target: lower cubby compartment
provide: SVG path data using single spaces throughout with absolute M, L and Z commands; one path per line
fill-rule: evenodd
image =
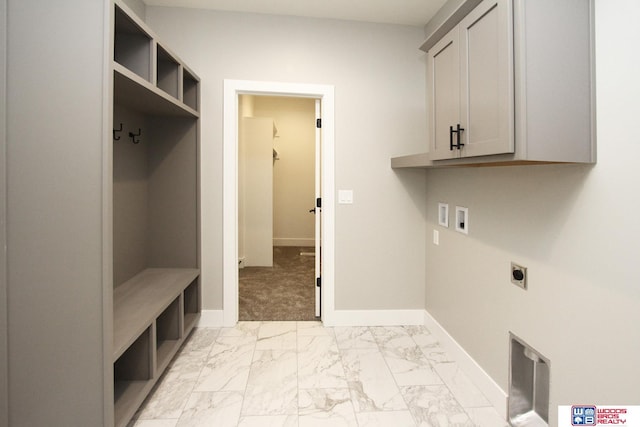
M 181 332 L 181 324 L 180 297 L 178 297 L 160 314 L 156 320 L 156 344 L 157 370 L 161 372 L 168 364 L 175 353 L 180 344 Z
M 114 383 L 115 423 L 117 427 L 126 426 L 183 343 L 185 338 L 193 328 L 199 316 L 200 300 L 199 273 L 198 269 L 181 268 L 150 268 L 144 270 L 114 289 L 114 346 L 113 350 L 114 370 Z M 185 307 L 188 312 L 189 326 L 185 325 Z
M 185 288 L 183 296 L 184 308 L 183 306 L 184 314 L 184 332 L 185 336 L 195 325 L 200 315 L 200 292 L 199 279 L 195 279 L 190 285 Z
M 146 396 L 153 384 L 152 349 L 152 343 L 151 328 L 149 327 L 142 333 L 114 363 L 114 394 L 115 426 L 122 426 L 126 425 Z

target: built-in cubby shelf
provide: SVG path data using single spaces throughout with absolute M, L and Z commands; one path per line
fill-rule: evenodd
M 201 287 L 199 273 L 199 190 L 198 171 L 200 146 L 199 135 L 199 78 L 120 0 L 114 0 L 114 54 L 111 66 L 113 73 L 113 130 L 111 184 L 113 231 L 113 347 L 111 356 L 114 376 L 114 423 L 116 427 L 126 426 L 198 322 L 201 310 Z
M 184 268 L 151 268 L 143 271 L 114 289 L 114 354 L 114 393 L 116 425 L 126 425 L 195 325 L 199 315 L 200 300 L 199 295 L 199 270 Z M 192 311 L 187 317 L 183 309 L 185 300 L 189 300 Z
M 114 363 L 114 404 L 116 425 L 126 425 L 125 421 L 131 418 L 153 385 L 152 346 L 151 325 L 148 325 L 143 331 L 117 358 Z
M 161 116 L 192 117 L 199 117 L 199 113 L 193 108 L 180 102 L 163 91 L 157 88 L 150 83 L 144 80 L 119 64 L 114 63 L 114 98 L 118 104 L 126 105 L 132 109 L 150 114 Z
M 181 343 L 181 339 L 184 332 L 182 326 L 184 320 L 182 316 L 181 303 L 182 294 L 174 299 L 172 303 L 164 310 L 156 320 L 156 350 L 158 371 L 162 371 L 169 362 Z
M 115 23 L 114 36 L 114 61 L 123 66 L 147 81 L 151 81 L 151 59 L 152 37 L 143 28 L 136 18 L 128 14 L 120 7 L 116 6 L 114 19 Z
M 157 58 L 156 62 L 157 76 L 157 87 L 175 98 L 179 98 L 179 80 L 180 64 L 163 48 L 157 43 Z
M 192 73 L 185 68 L 187 67 L 183 67 L 183 103 L 194 110 L 199 111 L 198 100 L 198 79 L 194 77 Z
M 198 320 L 200 311 L 200 300 L 198 283 L 194 281 L 184 290 L 183 297 L 184 327 L 183 325 L 185 331 L 190 330 Z
M 115 1 L 114 52 L 113 65 L 116 82 L 120 86 L 113 89 L 129 100 L 137 104 L 148 103 L 148 98 L 161 98 L 169 102 L 166 106 L 168 111 L 160 114 L 188 114 L 198 116 L 198 101 L 199 79 L 182 61 L 165 46 L 160 43 L 154 33 L 124 4 L 120 1 Z M 139 89 L 131 91 L 133 85 L 140 85 Z M 179 113 L 176 108 L 183 109 L 186 113 Z M 127 79 L 118 81 L 118 77 Z M 144 87 L 145 93 L 139 91 Z
M 113 357 L 116 361 L 156 319 L 160 318 L 161 329 L 155 333 L 164 340 L 169 339 L 179 340 L 180 336 L 178 323 L 172 326 L 170 321 L 178 322 L 180 311 L 178 299 L 189 285 L 195 284 L 196 289 L 199 270 L 186 268 L 148 268 L 114 289 L 114 352 Z M 188 292 L 191 298 L 195 298 L 197 307 L 198 293 L 191 288 Z

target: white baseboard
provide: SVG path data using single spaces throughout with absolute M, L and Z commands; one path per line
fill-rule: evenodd
M 424 325 L 424 310 L 336 310 L 330 315 L 323 319 L 323 324 L 328 327 L 339 326 L 388 326 L 411 325 Z M 200 320 L 198 324 L 199 327 L 224 327 L 224 310 L 202 310 Z
M 296 247 L 315 247 L 315 238 L 273 238 L 273 246 Z
M 197 327 L 221 327 L 224 325 L 223 318 L 223 310 L 202 310 L 200 318 Z
M 328 317 L 323 319 L 324 326 L 387 326 L 410 325 L 420 325 L 424 324 L 424 310 L 334 310 Z
M 441 345 L 458 364 L 460 368 L 488 399 L 492 405 L 501 416 L 506 417 L 507 411 L 507 394 L 502 389 L 482 368 L 428 312 L 424 310 L 424 324 L 429 330 L 434 335 L 439 339 Z

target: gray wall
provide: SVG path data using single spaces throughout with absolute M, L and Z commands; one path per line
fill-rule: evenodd
M 147 7 L 147 21 L 154 30 L 202 78 L 202 276 L 204 309 L 222 309 L 222 92 L 224 79 L 294 82 L 335 85 L 336 188 L 354 190 L 354 205 L 336 205 L 336 262 L 335 305 L 337 309 L 422 309 L 424 305 L 424 174 L 397 175 L 390 169 L 389 160 L 392 156 L 422 150 L 426 135 L 424 90 L 425 58 L 418 48 L 423 38 L 422 28 L 368 24 L 343 21 L 228 13 L 201 10 Z
M 149 266 L 148 221 L 149 202 L 148 197 L 148 146 L 153 143 L 149 141 L 149 129 L 146 118 L 141 114 L 117 105 L 114 109 L 114 127 L 118 128 L 120 123 L 123 123 L 123 131 L 120 135 L 120 140 L 113 141 L 113 227 L 114 231 L 113 240 L 113 283 L 115 288 L 131 278 Z M 138 144 L 133 144 L 128 132 L 136 132 L 140 128 L 145 135 Z
M 102 205 L 104 90 L 104 16 L 105 4 L 103 0 L 73 0 L 59 2 L 23 1 L 8 2 L 7 117 L 7 271 L 9 303 L 8 308 L 9 423 L 12 427 L 33 426 L 96 426 L 104 424 L 103 405 L 105 378 L 102 296 L 103 288 L 103 238 Z
M 123 0 L 125 4 L 126 4 L 143 20 L 145 20 L 146 16 L 146 7 L 145 3 L 141 0 Z
M 636 160 L 640 157 L 640 139 L 635 132 L 628 133 L 625 124 L 635 123 L 640 112 L 637 102 L 640 96 L 637 72 L 640 68 L 638 56 L 629 54 L 625 41 L 640 39 L 640 30 L 636 24 L 640 16 L 640 4 L 633 0 L 608 1 L 596 1 L 596 20 L 598 163 L 594 166 L 546 166 L 437 170 L 427 172 L 426 289 L 425 307 L 493 378 L 506 391 L 508 378 L 508 332 L 512 331 L 551 360 L 551 421 L 555 425 L 557 406 L 585 402 L 632 405 L 638 397 L 640 346 L 640 289 L 635 269 L 640 251 L 640 223 L 637 218 L 640 207 L 639 174 Z M 470 212 L 468 237 L 437 226 L 437 202 L 468 207 Z M 526 292 L 509 283 L 510 260 L 528 267 L 530 287 Z M 440 246 L 431 244 L 433 228 L 440 230 Z
M 0 427 L 8 427 L 8 380 L 7 357 L 7 291 L 6 248 L 6 179 L 2 179 L 0 183 Z M 0 35 L 0 177 L 6 177 L 6 52 L 6 30 L 1 30 Z M 6 18 L 7 0 L 0 0 L 0 28 L 6 29 L 7 22 Z

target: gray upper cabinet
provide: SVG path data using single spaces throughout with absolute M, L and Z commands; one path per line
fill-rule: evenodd
M 508 153 L 514 152 L 513 121 L 514 117 L 513 98 L 513 55 L 510 19 L 511 5 L 509 0 L 484 0 L 455 27 L 428 51 L 428 62 L 430 142 L 430 158 L 434 160 Z
M 451 126 L 455 126 L 461 124 L 460 103 L 460 67 L 459 44 L 459 30 L 457 25 L 429 51 L 428 60 L 428 104 L 430 108 L 429 121 L 430 153 L 432 159 L 442 159 L 453 158 L 460 151 L 454 151 L 452 144 L 453 135 Z
M 424 29 L 428 36 L 421 48 L 427 53 L 427 107 L 428 139 L 425 143 L 426 152 L 393 158 L 391 167 L 436 167 L 470 165 L 504 165 L 562 163 L 595 163 L 595 136 L 593 30 L 593 1 L 513 0 L 450 0 Z

